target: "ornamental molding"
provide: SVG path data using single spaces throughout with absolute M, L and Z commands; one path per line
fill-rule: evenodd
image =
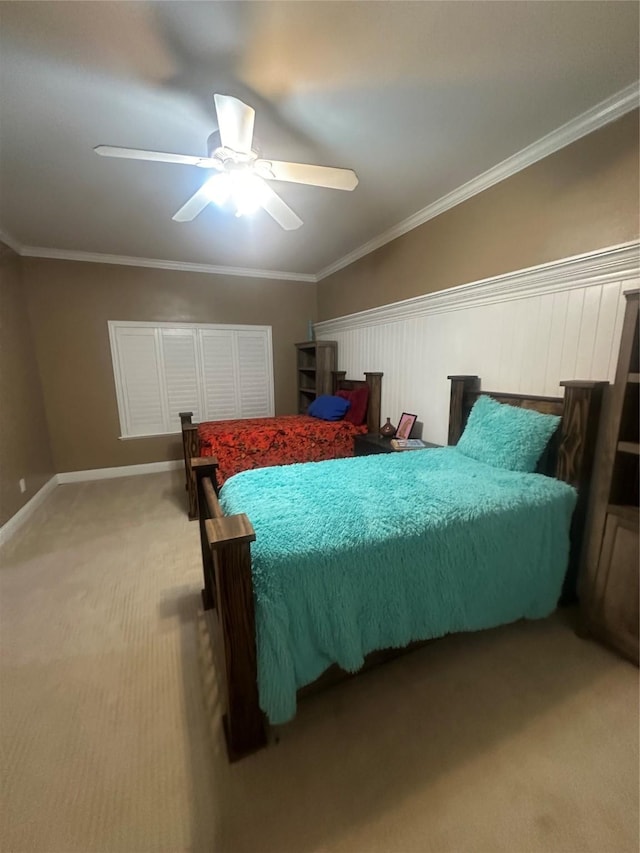
M 316 337 L 325 338 L 337 332 L 414 319 L 420 317 L 531 297 L 603 284 L 612 281 L 632 280 L 640 278 L 640 239 L 622 244 L 492 277 L 394 303 L 314 324 Z
M 640 82 L 635 82 L 511 156 L 492 167 L 336 261 L 319 271 L 315 277 L 319 281 L 356 261 L 395 239 L 522 170 L 624 115 L 639 106 L 640 96 Z

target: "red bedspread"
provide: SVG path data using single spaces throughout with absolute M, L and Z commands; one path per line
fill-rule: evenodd
M 202 456 L 216 456 L 219 462 L 218 481 L 221 486 L 226 479 L 239 472 L 254 468 L 353 456 L 353 439 L 356 434 L 366 433 L 367 425 L 357 426 L 345 421 L 326 421 L 305 415 L 291 415 L 275 417 L 207 422 L 198 425 Z

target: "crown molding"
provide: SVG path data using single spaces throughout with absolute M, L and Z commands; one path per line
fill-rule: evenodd
M 640 239 L 626 243 L 469 283 L 395 303 L 313 324 L 317 337 L 326 337 L 338 332 L 413 319 L 418 317 L 563 291 L 628 279 L 637 279 L 640 274 Z
M 95 253 L 80 251 L 28 246 L 23 246 L 20 255 L 30 257 L 130 266 L 218 275 L 223 275 L 264 278 L 278 280 L 286 280 L 316 283 L 316 275 L 270 270 L 232 267 L 158 259 Z
M 241 276 L 316 283 L 317 279 L 314 274 L 293 273 L 273 270 L 242 268 L 174 261 L 169 260 L 86 252 L 77 250 L 66 250 L 42 247 L 26 246 L 22 244 L 6 232 L 0 229 L 0 240 L 21 256 L 29 257 L 131 266 L 201 273 L 206 274 Z
M 316 273 L 310 274 L 261 269 L 243 268 L 156 259 L 29 246 L 23 245 L 5 232 L 0 231 L 0 239 L 21 256 L 153 268 L 216 275 L 223 275 L 316 283 L 463 202 L 622 116 L 638 106 L 640 99 L 640 80 L 630 85 L 454 190 Z
M 496 184 L 624 115 L 640 105 L 640 81 L 636 81 L 540 139 L 479 175 L 321 270 L 316 275 L 316 280 L 320 281 L 388 243 Z

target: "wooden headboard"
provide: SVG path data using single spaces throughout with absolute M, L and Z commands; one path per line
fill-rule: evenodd
M 559 383 L 565 389 L 563 397 L 548 397 L 481 390 L 480 377 L 473 375 L 450 375 L 451 387 L 448 445 L 456 445 L 462 433 L 472 406 L 482 393 L 502 403 L 535 410 L 542 413 L 559 415 L 563 419 L 538 463 L 537 472 L 563 480 L 577 489 L 578 497 L 572 521 L 570 561 L 561 600 L 568 603 L 576 598 L 576 588 L 592 474 L 595 448 L 604 390 L 608 382 L 572 380 Z
M 364 372 L 365 380 L 352 380 L 346 379 L 346 371 L 333 371 L 333 394 L 338 390 L 351 390 L 368 384 L 369 392 L 367 414 L 367 431 L 370 433 L 378 433 L 381 423 L 381 383 L 383 372 Z

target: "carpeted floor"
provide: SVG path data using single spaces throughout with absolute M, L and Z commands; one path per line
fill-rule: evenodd
M 408 853 L 412 851 L 479 853 L 542 851 L 636 853 L 638 846 L 638 670 L 597 645 L 576 638 L 565 614 L 539 623 L 523 623 L 480 634 L 449 637 L 303 701 L 295 721 L 273 733 L 269 748 L 234 766 L 227 765 L 221 733 L 220 705 L 204 619 L 199 607 L 199 548 L 197 527 L 185 520 L 183 488 L 176 475 L 165 474 L 60 486 L 0 553 L 2 667 L 0 684 L 3 789 L 0 849 L 5 853 L 196 851 L 216 853 Z

